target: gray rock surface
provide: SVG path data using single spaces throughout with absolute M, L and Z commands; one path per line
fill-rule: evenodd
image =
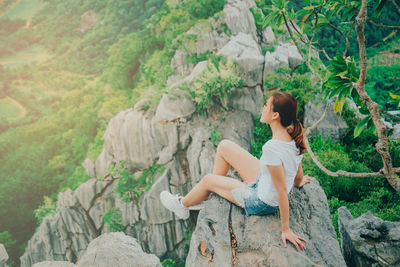
M 196 108 L 191 96 L 187 91 L 176 89 L 175 91 L 168 94 L 163 94 L 158 106 L 155 116 L 157 121 L 171 121 L 189 116 L 195 112 Z M 176 101 L 179 99 L 181 101 Z
M 250 86 L 255 86 L 262 83 L 262 74 L 264 59 L 259 46 L 255 40 L 253 39 L 251 35 L 240 32 L 229 41 L 217 54 L 221 54 L 238 62 L 239 72 L 243 81 L 243 85 Z
M 120 232 L 116 232 L 114 233 L 106 233 L 100 236 L 91 242 L 80 260 L 78 261 L 77 266 L 82 267 L 107 267 L 111 266 L 118 267 L 161 267 L 160 260 L 154 255 L 145 253 L 135 239 Z
M 33 265 L 31 266 L 33 267 L 74 267 L 78 266 L 70 262 L 66 261 L 44 261 L 42 262 L 37 263 Z
M 205 207 L 200 211 L 196 227 L 191 239 L 189 252 L 186 262 L 186 266 L 234 266 L 234 260 L 238 266 L 346 266 L 341 254 L 335 231 L 331 222 L 326 196 L 316 179 L 312 178 L 311 182 L 300 189 L 294 187 L 289 194 L 290 212 L 290 226 L 293 232 L 307 239 L 305 251 L 297 252 L 296 248 L 288 241 L 287 249 L 283 247 L 281 236 L 281 224 L 279 213 L 262 216 L 246 216 L 243 209 L 220 197 L 205 202 Z M 205 256 L 201 255 L 199 247 L 202 242 L 205 248 Z M 233 242 L 230 237 L 234 235 Z M 232 247 L 231 243 L 236 244 Z
M 322 120 L 316 128 L 311 131 L 311 134 L 314 135 L 321 134 L 325 138 L 328 136 L 330 136 L 332 140 L 339 140 L 341 136 L 345 133 L 348 127 L 346 123 L 343 119 L 338 113 L 334 114 L 334 100 L 329 100 L 331 104 L 324 119 Z M 326 101 L 322 101 L 321 103 L 317 104 L 310 102 L 306 103 L 304 107 L 304 127 L 306 128 L 311 126 L 320 119 L 325 109 L 326 105 Z
M 276 39 L 271 26 L 267 26 L 269 27 L 266 27 L 262 33 L 263 38 L 263 42 L 267 43 L 271 43 L 275 41 Z
M 393 222 L 385 221 L 372 215 L 371 211 L 366 213 L 357 218 L 353 218 L 353 217 L 346 207 L 340 207 L 338 210 L 339 219 L 338 217 L 339 229 L 342 243 L 341 245 L 344 257 L 348 266 L 352 266 L 356 267 L 361 266 L 400 266 L 400 222 Z
M 224 15 L 223 20 L 227 25 L 231 31 L 233 36 L 241 33 L 249 34 L 252 38 L 254 40 L 258 42 L 257 31 L 252 13 L 250 12 L 250 8 L 258 8 L 253 0 L 228 0 L 225 6 L 223 11 Z
M 290 43 L 286 43 L 280 42 L 276 48 L 274 52 L 266 52 L 265 56 L 264 71 L 264 77 L 269 73 L 275 72 L 278 67 L 289 68 L 294 69 L 303 62 L 302 58 L 297 49 L 295 45 L 291 45 Z
M 5 267 L 9 266 L 7 265 L 7 261 L 9 257 L 7 252 L 3 244 L 0 244 L 0 267 Z
M 176 142 L 177 150 L 170 152 L 171 160 L 164 164 L 164 172 L 156 175 L 152 187 L 136 202 L 123 202 L 114 191 L 118 183 L 118 177 L 105 176 L 104 181 L 92 179 L 82 184 L 74 191 L 68 190 L 59 194 L 56 214 L 46 216 L 28 244 L 25 252 L 21 259 L 21 267 L 30 266 L 35 263 L 50 260 L 77 262 L 82 256 L 91 240 L 108 231 L 103 222 L 103 216 L 112 208 L 118 208 L 121 214 L 122 224 L 127 234 L 136 238 L 142 247 L 160 257 L 165 256 L 182 259 L 186 257 L 188 242 L 184 238 L 185 230 L 193 226 L 196 221 L 178 219 L 161 205 L 158 194 L 163 190 L 169 190 L 173 193 L 185 194 L 205 175 L 212 172 L 214 158 L 216 150 L 210 139 L 211 131 L 207 128 L 211 122 L 221 130 L 222 138 L 231 139 L 248 150 L 252 141 L 253 122 L 251 112 L 237 110 L 213 116 L 211 120 L 194 113 L 193 118 L 185 123 L 175 122 L 167 122 L 163 125 L 167 128 L 174 126 L 177 132 L 171 141 L 166 140 L 167 143 Z M 106 135 L 104 153 L 119 162 L 126 159 L 124 154 L 116 152 L 123 149 L 133 151 L 131 155 L 135 156 L 143 149 L 141 145 L 135 145 L 129 141 L 132 137 L 127 133 L 117 138 L 111 135 Z M 128 110 L 117 115 L 119 123 L 111 124 L 107 127 L 114 127 L 110 132 L 121 131 L 133 110 Z M 150 135 L 141 137 L 148 139 L 144 142 L 155 142 L 161 137 Z M 247 103 L 252 106 L 263 104 L 247 97 Z M 131 171 L 135 177 L 144 169 L 136 168 Z M 233 99 L 239 103 L 243 102 L 237 94 Z M 223 115 L 226 120 L 219 120 Z M 155 156 L 154 161 L 159 157 Z

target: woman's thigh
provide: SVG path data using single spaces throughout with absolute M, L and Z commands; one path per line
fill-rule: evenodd
M 213 174 L 208 174 L 203 177 L 201 182 L 203 182 L 206 186 L 207 190 L 208 190 L 217 194 L 222 197 L 239 206 L 242 206 L 238 203 L 237 203 L 233 196 L 231 191 L 234 189 L 247 186 L 247 184 L 236 179 L 224 176 Z
M 234 142 L 228 139 L 224 139 L 219 143 L 217 153 L 220 153 L 223 157 L 239 174 L 246 183 L 255 182 L 260 173 L 260 169 L 259 160 L 251 154 L 246 150 Z

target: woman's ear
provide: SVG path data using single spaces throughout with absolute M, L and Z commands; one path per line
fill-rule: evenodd
M 280 120 L 280 116 L 279 112 L 273 112 L 272 118 L 275 119 Z

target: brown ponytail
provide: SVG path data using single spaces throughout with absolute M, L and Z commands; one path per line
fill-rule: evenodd
M 297 102 L 295 98 L 289 93 L 285 92 L 276 92 L 272 94 L 273 98 L 272 103 L 274 112 L 278 112 L 280 115 L 280 119 L 282 126 L 287 127 L 287 131 L 289 134 L 295 141 L 297 148 L 299 148 L 300 155 L 304 153 L 306 149 L 305 144 L 303 138 L 303 128 L 301 122 L 297 118 Z

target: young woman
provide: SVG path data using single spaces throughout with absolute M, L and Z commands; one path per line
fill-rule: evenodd
M 161 191 L 160 200 L 165 207 L 173 212 L 180 218 L 185 219 L 189 218 L 189 209 L 196 209 L 197 204 L 207 199 L 208 195 L 213 192 L 235 204 L 243 208 L 248 216 L 253 215 L 265 215 L 280 210 L 282 238 L 285 248 L 287 239 L 294 244 L 299 252 L 299 246 L 302 250 L 306 248 L 302 241 L 306 242 L 305 239 L 293 233 L 289 226 L 289 208 L 288 195 L 293 185 L 300 187 L 309 182 L 311 177 L 303 174 L 301 161 L 306 147 L 303 141 L 303 128 L 297 117 L 297 102 L 291 94 L 283 92 L 275 92 L 267 100 L 263 107 L 260 122 L 269 124 L 272 131 L 272 138 L 263 145 L 263 152 L 261 158 L 257 159 L 244 149 L 230 140 L 222 140 L 218 146 L 214 164 L 213 173 L 204 176 L 199 183 L 195 185 L 185 197 L 174 195 L 167 191 Z M 226 176 L 231 165 L 242 176 L 243 182 Z

